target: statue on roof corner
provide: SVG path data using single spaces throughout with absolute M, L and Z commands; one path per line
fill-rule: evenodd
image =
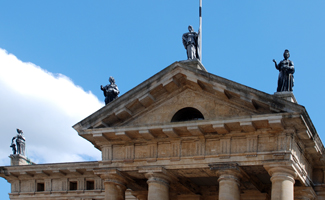
M 101 84 L 101 90 L 103 91 L 105 98 L 105 105 L 106 105 L 110 102 L 117 98 L 117 97 L 120 92 L 116 84 L 115 83 L 115 79 L 111 76 L 110 75 L 109 80 L 110 84 L 109 84 L 104 87 Z
M 23 131 L 19 129 L 17 129 L 17 133 L 19 133 L 14 137 L 12 138 L 12 142 L 10 147 L 12 148 L 13 154 L 20 154 L 25 156 L 25 139 L 23 135 Z M 15 138 L 16 140 L 16 145 L 14 142 Z
M 189 32 L 183 34 L 182 38 L 183 44 L 187 52 L 187 56 L 188 60 L 191 60 L 196 59 L 200 60 L 200 56 L 199 58 L 200 53 L 199 52 L 200 50 L 198 45 L 199 43 L 198 38 L 199 40 L 199 34 L 201 33 L 197 33 L 193 31 L 193 28 L 190 24 L 188 27 Z
M 293 62 L 288 59 L 290 56 L 289 50 L 286 49 L 283 54 L 284 58 L 279 64 L 273 59 L 273 61 L 275 64 L 276 69 L 279 70 L 277 92 L 290 91 L 290 92 L 293 91 L 294 82 L 294 78 L 293 75 L 295 71 Z

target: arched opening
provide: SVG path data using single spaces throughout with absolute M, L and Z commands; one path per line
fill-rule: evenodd
M 172 118 L 171 122 L 189 121 L 194 120 L 203 120 L 204 118 L 204 117 L 200 111 L 194 108 L 190 107 L 186 107 L 176 112 L 174 116 Z

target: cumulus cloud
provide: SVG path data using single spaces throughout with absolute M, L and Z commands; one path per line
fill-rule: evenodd
M 53 74 L 32 63 L 22 62 L 15 56 L 0 48 L 0 123 L 1 127 L 0 138 L 0 166 L 11 164 L 8 157 L 12 152 L 10 147 L 11 138 L 16 135 L 16 128 L 23 129 L 26 140 L 26 152 L 28 157 L 33 161 L 37 163 L 69 162 L 80 161 L 87 159 L 100 160 L 100 152 L 94 148 L 92 144 L 79 136 L 72 126 L 100 108 L 104 105 L 97 97 L 90 92 L 85 92 L 81 87 L 77 86 L 67 77 L 61 74 Z

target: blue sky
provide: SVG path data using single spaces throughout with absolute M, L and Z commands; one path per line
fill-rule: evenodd
M 199 0 L 176 0 L 136 1 L 132 0 L 116 1 L 70 1 L 0 1 L 0 47 L 4 52 L 4 58 L 14 55 L 18 64 L 24 66 L 31 63 L 41 69 L 44 74 L 54 77 L 55 81 L 73 86 L 71 90 L 80 92 L 73 101 L 81 104 L 78 108 L 89 109 L 84 113 L 77 113 L 77 108 L 73 111 L 69 110 L 71 106 L 60 104 L 66 94 L 59 91 L 70 93 L 67 86 L 57 90 L 53 84 L 42 89 L 37 87 L 43 82 L 25 88 L 13 85 L 23 80 L 20 86 L 29 85 L 29 81 L 38 80 L 39 76 L 31 71 L 16 70 L 8 76 L 0 76 L 0 95 L 2 104 L 11 109 L 6 112 L 14 112 L 24 118 L 14 117 L 8 119 L 7 115 L 0 115 L 4 121 L 11 119 L 9 123 L 2 122 L 5 127 L 1 135 L 7 141 L 0 150 L 1 165 L 8 165 L 11 151 L 9 147 L 11 138 L 15 135 L 15 128 L 24 129 L 29 146 L 30 157 L 36 159 L 41 157 L 38 162 L 56 162 L 61 160 L 44 158 L 36 153 L 40 150 L 32 134 L 28 138 L 28 133 L 33 132 L 35 137 L 42 135 L 46 144 L 46 134 L 47 116 L 37 116 L 30 114 L 36 110 L 49 109 L 48 113 L 54 113 L 53 105 L 63 109 L 55 114 L 57 122 L 68 117 L 66 128 L 77 138 L 77 133 L 70 127 L 102 106 L 104 98 L 100 86 L 108 83 L 109 76 L 114 76 L 122 95 L 140 83 L 174 62 L 186 59 L 186 54 L 181 39 L 182 34 L 187 32 L 187 26 L 192 25 L 196 31 L 199 25 L 198 12 Z M 325 111 L 323 104 L 324 92 L 322 87 L 325 83 L 322 59 L 325 54 L 325 30 L 324 26 L 325 16 L 325 1 L 282 0 L 262 1 L 245 0 L 211 1 L 203 0 L 203 50 L 202 63 L 209 72 L 273 95 L 276 89 L 278 72 L 275 68 L 272 59 L 280 61 L 284 50 L 289 49 L 296 69 L 295 78 L 294 94 L 299 104 L 305 106 L 321 138 L 325 140 L 325 129 L 322 125 L 322 115 Z M 76 156 L 75 160 L 90 159 L 98 159 L 98 152 L 90 155 L 82 154 L 77 148 L 72 150 Z M 0 179 L 0 199 L 8 198 L 9 186 L 4 179 Z M 0 62 L 0 73 L 6 74 L 11 66 Z M 50 96 L 52 89 L 56 91 L 55 97 L 60 97 L 59 103 Z M 61 147 L 71 144 L 68 137 L 63 143 L 57 144 Z M 26 118 L 32 118 L 30 124 L 34 127 L 27 127 Z M 40 121 L 44 122 L 44 129 L 37 129 Z M 63 126 L 57 132 L 66 132 Z M 48 123 L 49 128 L 57 128 L 52 124 Z M 6 82 L 4 77 L 11 77 Z M 43 93 L 41 97 L 36 92 Z M 28 101 L 28 106 L 22 106 Z M 38 106 L 44 103 L 44 108 Z M 72 159 L 67 155 L 66 159 Z

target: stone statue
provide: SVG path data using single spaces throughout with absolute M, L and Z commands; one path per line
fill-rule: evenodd
M 116 84 L 115 85 L 115 80 L 112 76 L 108 78 L 110 79 L 109 80 L 110 84 L 109 84 L 104 87 L 101 84 L 101 90 L 103 90 L 105 98 L 105 105 L 106 105 L 110 102 L 114 100 L 116 97 L 117 99 L 117 97 L 120 92 Z
M 184 33 L 182 37 L 183 44 L 187 52 L 187 56 L 188 60 L 190 60 L 195 59 L 195 58 L 200 60 L 199 54 L 198 41 L 198 33 L 197 33 L 193 31 L 193 27 L 191 25 L 187 27 L 189 31 L 188 33 Z
M 10 147 L 12 147 L 13 153 L 14 154 L 18 154 L 25 155 L 25 139 L 23 135 L 23 131 L 19 129 L 17 129 L 17 133 L 19 133 L 14 137 L 12 139 L 12 143 Z M 14 141 L 16 138 L 16 144 L 15 146 Z
M 279 64 L 273 59 L 273 61 L 275 64 L 276 69 L 279 70 L 277 92 L 288 91 L 293 91 L 294 82 L 294 78 L 293 75 L 295 71 L 293 62 L 288 59 L 290 56 L 289 50 L 286 49 L 283 54 L 284 58 Z
M 16 148 L 16 144 L 14 142 L 15 137 L 14 139 L 13 137 L 12 142 L 10 146 L 12 148 L 13 154 L 16 154 L 17 150 Z

